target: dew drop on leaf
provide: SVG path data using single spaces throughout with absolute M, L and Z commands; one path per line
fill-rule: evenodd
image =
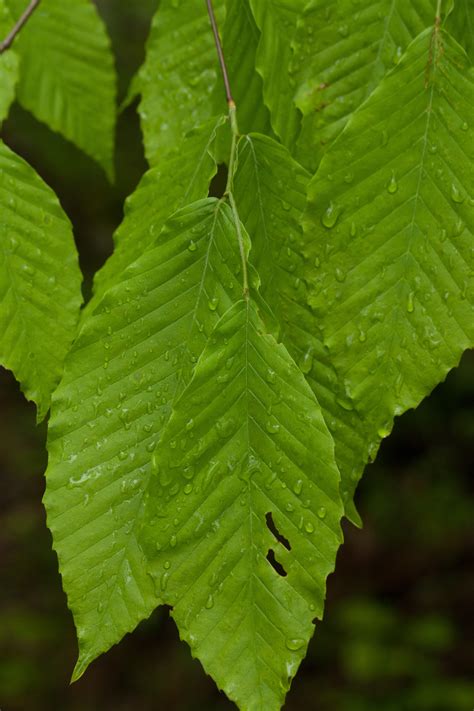
M 286 640 L 286 647 L 291 651 L 297 651 L 301 649 L 305 644 L 304 640 L 300 638 L 290 638 Z
M 299 496 L 302 492 L 303 484 L 303 482 L 300 478 L 295 484 L 293 488 L 294 493 Z
M 268 420 L 266 424 L 266 429 L 269 434 L 277 434 L 280 430 L 280 426 L 278 422 L 276 420 L 272 419 L 273 420 Z
M 321 221 L 323 226 L 329 229 L 334 227 L 339 217 L 339 211 L 335 205 L 331 202 L 323 215 L 322 214 Z
M 457 186 L 453 183 L 451 187 L 451 197 L 454 202 L 458 204 L 462 204 L 464 201 L 464 197 Z
M 269 368 L 266 373 L 266 378 L 267 382 L 271 383 L 275 383 L 276 379 L 276 373 L 273 369 Z
M 392 172 L 392 175 L 387 187 L 387 189 L 390 194 L 394 194 L 397 192 L 398 188 L 398 184 L 394 172 Z
M 324 519 L 326 516 L 326 512 L 327 514 L 326 508 L 322 506 L 318 509 L 317 514 L 320 519 Z
M 301 358 L 298 364 L 300 369 L 302 373 L 306 375 L 310 373 L 313 367 L 314 350 L 311 346 L 304 354 Z

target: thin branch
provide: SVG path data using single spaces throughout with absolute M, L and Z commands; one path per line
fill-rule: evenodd
M 221 68 L 229 112 L 229 117 L 232 136 L 232 140 L 228 172 L 228 178 L 224 197 L 228 198 L 231 208 L 235 224 L 242 265 L 243 285 L 243 296 L 245 300 L 249 300 L 249 286 L 247 260 L 240 219 L 236 202 L 233 193 L 233 179 L 236 165 L 237 147 L 239 136 L 236 107 L 232 94 L 226 63 L 212 2 L 212 0 L 206 0 L 210 20 L 215 41 L 219 62 Z
M 12 44 L 16 37 L 24 26 L 28 21 L 40 3 L 41 0 L 31 0 L 30 3 L 13 28 L 4 40 L 0 44 L 0 54 L 1 54 L 10 48 Z
M 228 73 L 224 56 L 222 45 L 220 38 L 213 6 L 212 0 L 207 0 L 207 7 L 211 24 L 215 42 L 219 61 L 223 77 L 227 101 L 229 107 L 236 106 L 232 95 Z

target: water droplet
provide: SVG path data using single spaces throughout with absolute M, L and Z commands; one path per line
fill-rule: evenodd
M 194 419 L 191 418 L 186 424 L 186 429 L 187 431 L 191 431 L 194 427 Z
M 168 583 L 169 577 L 169 573 L 167 572 L 162 575 L 160 585 L 162 591 L 165 591 Z
M 209 300 L 208 305 L 209 309 L 214 312 L 215 311 L 216 311 L 218 306 L 219 300 L 217 297 L 213 297 L 213 298 Z
M 386 426 L 382 427 L 380 427 L 377 431 L 377 433 L 379 437 L 383 439 L 389 436 L 391 429 L 389 425 Z
M 393 194 L 397 192 L 398 188 L 398 184 L 394 172 L 392 172 L 392 175 L 390 180 L 387 186 L 387 189 L 390 194 Z
M 304 640 L 300 638 L 292 638 L 286 640 L 286 647 L 291 651 L 297 651 L 301 649 L 305 644 Z
M 339 211 L 337 207 L 331 202 L 328 207 L 326 211 L 323 215 L 321 219 L 322 225 L 327 228 L 330 229 L 334 227 L 339 217 Z
M 163 566 L 165 570 L 169 570 L 171 566 L 171 565 L 170 561 L 165 561 L 163 565 Z
M 354 405 L 352 401 L 348 398 L 342 397 L 337 397 L 337 402 L 341 407 L 347 411 L 351 411 L 354 409 Z
M 464 201 L 464 197 L 457 186 L 453 183 L 451 187 L 451 197 L 454 202 L 458 204 L 462 204 Z
M 303 486 L 303 482 L 300 478 L 295 484 L 293 488 L 294 493 L 299 496 L 300 494 L 301 496 Z
M 214 605 L 214 599 L 212 594 L 210 594 L 207 600 L 205 605 L 206 609 L 211 609 Z
M 223 419 L 216 423 L 216 427 L 217 433 L 220 438 L 225 439 L 231 436 L 235 428 L 235 424 L 234 419 L 230 418 L 226 420 Z
M 351 222 L 350 231 L 350 236 L 354 238 L 356 236 L 357 232 L 357 228 L 355 222 Z
M 336 268 L 335 272 L 336 280 L 341 283 L 345 281 L 346 277 L 346 276 L 345 272 L 341 269 L 340 268 Z
M 280 430 L 280 424 L 274 419 L 270 420 L 268 420 L 266 424 L 266 429 L 268 433 L 273 434 L 277 434 Z
M 326 508 L 322 506 L 318 509 L 317 514 L 320 519 L 324 519 L 325 518 L 327 513 Z
M 192 491 L 193 489 L 193 485 L 190 483 L 188 483 L 184 488 L 183 490 L 185 495 L 189 495 Z
M 314 532 L 314 525 L 309 521 L 307 521 L 305 525 L 305 529 L 307 533 L 311 533 L 310 534 Z
M 266 373 L 266 378 L 267 382 L 271 383 L 275 383 L 276 379 L 276 372 L 270 368 L 269 368 Z
M 413 313 L 414 309 L 414 296 L 413 292 L 410 292 L 408 296 L 407 303 L 407 309 L 408 313 Z
M 314 347 L 309 347 L 298 363 L 299 367 L 303 374 L 309 374 L 313 367 L 314 351 Z
M 191 252 L 195 252 L 197 249 L 197 244 L 193 241 L 195 240 L 191 240 L 188 246 L 188 250 Z

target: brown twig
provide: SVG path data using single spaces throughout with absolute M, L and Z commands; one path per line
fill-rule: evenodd
M 0 44 L 0 54 L 1 54 L 10 48 L 12 44 L 16 37 L 24 26 L 28 21 L 40 3 L 41 0 L 31 0 L 30 3 L 13 28 L 4 40 Z
M 213 6 L 212 0 L 207 0 L 207 7 L 211 24 L 215 42 L 219 61 L 223 77 L 228 107 L 235 106 L 235 103 L 232 95 L 228 73 L 224 56 L 222 45 L 220 38 Z

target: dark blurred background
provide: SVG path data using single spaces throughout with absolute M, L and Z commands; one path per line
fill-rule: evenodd
M 319 625 L 308 655 L 292 687 L 285 709 L 294 711 L 471 711 L 474 707 L 473 603 L 474 599 L 473 479 L 471 475 L 474 458 L 474 356 L 467 353 L 461 364 L 418 409 L 398 419 L 393 435 L 384 442 L 376 463 L 368 467 L 356 500 L 365 524 L 362 532 L 347 524 L 336 574 L 330 577 L 325 621 Z M 69 681 L 76 655 L 75 632 L 62 589 L 41 502 L 45 464 L 45 426 L 35 427 L 35 408 L 25 402 L 12 376 L 0 368 L 0 557 L 2 572 L 0 591 L 0 707 L 2 711 L 107 711 L 222 711 L 234 709 L 192 658 L 164 609 L 159 611 L 89 669 L 84 678 L 71 687 Z M 7 142 L 30 162 L 56 191 L 74 226 L 88 293 L 93 274 L 111 252 L 113 231 L 121 219 L 124 198 L 132 191 L 146 167 L 135 106 L 126 110 L 118 120 L 117 183 L 111 187 L 94 163 L 15 106 L 1 133 Z M 120 79 L 120 98 L 124 96 L 129 79 L 143 59 L 144 43 L 157 0 L 102 0 L 97 3 L 112 36 Z

